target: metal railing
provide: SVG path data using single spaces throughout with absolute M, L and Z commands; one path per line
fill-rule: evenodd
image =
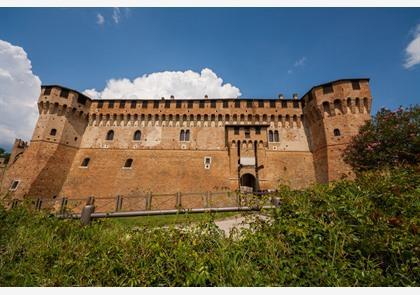
M 53 199 L 39 198 L 32 200 L 31 206 L 36 210 L 42 210 L 52 213 L 61 218 L 81 218 L 84 208 L 91 206 L 90 218 L 120 217 L 175 214 L 184 213 L 223 212 L 250 211 L 271 208 L 278 206 L 278 199 L 274 193 L 245 194 L 238 192 L 227 191 L 215 192 L 205 192 L 190 193 L 156 194 L 148 193 L 135 196 L 95 197 L 91 196 L 87 198 L 65 198 L 67 197 Z M 9 204 L 12 208 L 18 205 L 20 200 L 14 200 Z

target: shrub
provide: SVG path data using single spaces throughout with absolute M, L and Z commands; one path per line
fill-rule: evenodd
M 280 188 L 281 207 L 266 212 L 272 218 L 263 220 L 253 215 L 249 216 L 251 226 L 240 233 L 234 231 L 226 238 L 215 225 L 211 216 L 192 229 L 172 227 L 164 228 L 135 227 L 105 219 L 94 221 L 91 226 L 83 227 L 78 220 L 61 220 L 47 214 L 31 212 L 22 207 L 7 211 L 0 207 L 0 286 L 7 286 L 420 286 L 420 245 L 419 241 L 420 183 L 419 171 L 409 168 L 365 172 L 352 182 L 343 180 L 327 185 L 317 185 L 302 191 Z
M 419 106 L 415 106 L 404 109 L 400 107 L 397 111 L 391 111 L 383 108 L 373 117 L 371 121 L 366 122 L 361 128 L 358 135 L 354 137 L 352 141 L 348 146 L 345 152 L 344 161 L 349 164 L 357 171 L 362 171 L 384 167 L 418 164 L 420 155 L 420 110 Z

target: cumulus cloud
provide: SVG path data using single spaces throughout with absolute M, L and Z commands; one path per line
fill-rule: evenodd
M 40 94 L 41 81 L 38 77 L 32 73 L 32 67 L 31 62 L 23 48 L 13 45 L 6 41 L 0 40 L 0 146 L 9 147 L 13 144 L 15 138 L 21 138 L 25 140 L 29 140 L 36 122 L 38 114 L 37 107 L 37 100 Z
M 419 23 L 414 31 L 414 38 L 408 45 L 405 50 L 406 55 L 406 59 L 404 64 L 403 66 L 407 69 L 408 69 L 416 65 L 420 64 L 420 25 Z
M 93 89 L 84 90 L 84 94 L 96 99 L 139 99 L 143 98 L 154 99 L 158 99 L 162 97 L 168 98 L 172 95 L 180 99 L 196 99 L 203 98 L 205 94 L 212 98 L 236 98 L 241 95 L 240 89 L 228 83 L 223 84 L 223 80 L 214 73 L 211 69 L 205 68 L 199 73 L 190 70 L 184 71 L 171 71 L 159 72 L 141 76 L 131 80 L 125 78 L 121 79 L 112 79 L 108 81 L 104 90 L 100 91 Z
M 105 23 L 105 19 L 103 15 L 99 13 L 97 15 L 97 22 L 95 22 L 99 25 L 103 25 Z

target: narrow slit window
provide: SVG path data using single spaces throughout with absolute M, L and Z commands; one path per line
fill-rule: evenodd
M 276 130 L 274 133 L 274 142 L 279 142 L 279 132 Z
M 190 139 L 190 130 L 186 130 L 185 133 L 185 141 L 187 141 L 187 143 Z
M 180 132 L 180 141 L 184 141 L 185 139 L 185 132 L 186 131 L 182 130 Z
M 269 132 L 269 142 L 273 142 L 273 132 L 271 129 Z

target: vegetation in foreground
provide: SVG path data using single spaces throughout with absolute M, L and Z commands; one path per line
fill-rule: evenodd
M 91 226 L 83 227 L 78 220 L 60 220 L 45 214 L 30 212 L 23 207 L 7 211 L 0 209 L 0 286 L 7 286 L 420 286 L 420 241 L 419 237 L 420 181 L 419 171 L 411 168 L 362 173 L 354 183 L 344 180 L 328 185 L 318 185 L 303 191 L 294 191 L 283 187 L 279 192 L 281 208 L 266 213 L 273 215 L 272 223 L 256 219 L 250 223 L 252 228 L 243 230 L 241 234 L 233 232 L 227 238 L 212 222 L 213 216 L 209 215 L 195 230 L 185 230 L 172 226 L 165 228 L 131 225 L 111 220 L 95 221 Z

